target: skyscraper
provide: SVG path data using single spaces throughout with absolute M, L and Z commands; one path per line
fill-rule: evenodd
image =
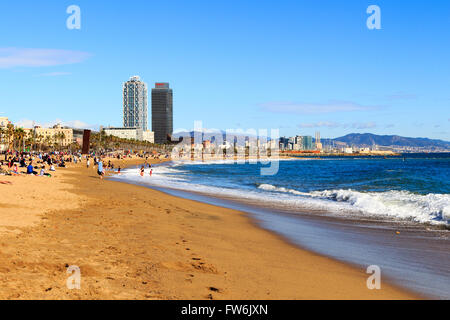
M 167 142 L 170 138 L 173 132 L 173 91 L 169 87 L 169 83 L 156 83 L 154 88 L 152 90 L 152 130 L 154 133 L 155 143 L 159 144 L 163 144 Z
M 140 80 L 140 76 L 134 76 L 128 81 L 123 84 L 123 124 L 125 128 L 135 128 L 139 130 L 148 131 L 148 99 L 147 84 Z

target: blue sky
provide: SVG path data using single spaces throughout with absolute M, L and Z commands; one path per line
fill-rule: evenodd
M 174 91 L 174 127 L 192 129 L 195 120 L 202 120 L 204 127 L 224 129 L 279 128 L 282 135 L 309 134 L 320 131 L 323 137 L 337 137 L 352 132 L 368 132 L 450 140 L 450 1 L 363 0 L 269 1 L 260 0 L 168 1 L 137 0 L 127 4 L 117 1 L 46 1 L 0 2 L 0 40 L 0 115 L 9 117 L 12 121 L 26 125 L 34 122 L 45 125 L 56 121 L 79 126 L 122 125 L 122 83 L 137 74 L 152 87 L 155 82 L 169 82 Z M 66 29 L 67 7 L 73 3 L 81 8 L 81 30 Z M 381 8 L 381 30 L 368 30 L 366 8 L 373 3 Z

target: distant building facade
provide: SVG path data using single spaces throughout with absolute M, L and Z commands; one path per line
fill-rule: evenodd
M 9 145 L 9 141 L 6 140 L 8 140 L 6 137 L 6 130 L 8 129 L 9 119 L 6 117 L 0 117 L 0 129 L 3 130 L 2 135 L 0 141 L 0 151 L 5 151 L 8 149 Z
M 316 150 L 322 150 L 323 148 L 323 146 L 321 142 L 321 137 L 320 132 L 316 132 L 315 137 L 315 142 Z
M 154 88 L 152 90 L 152 130 L 154 133 L 155 139 L 155 143 L 162 144 L 167 143 L 171 138 L 173 131 L 173 92 L 170 88 L 168 83 L 156 83 Z
M 8 118 L 6 117 L 0 117 L 0 128 L 4 130 L 7 129 L 9 123 L 10 123 Z
M 147 132 L 148 129 L 148 95 L 147 84 L 142 81 L 139 76 L 134 76 L 128 81 L 123 84 L 123 126 L 126 128 L 137 128 Z
M 313 144 L 313 138 L 310 136 L 297 136 L 293 137 L 289 137 L 289 138 L 284 137 L 280 137 L 279 142 L 279 146 L 280 150 L 287 151 L 311 151 L 320 150 L 322 146 L 321 145 Z M 318 149 L 318 146 L 320 146 L 320 149 Z
M 313 142 L 312 142 L 313 140 L 311 136 L 304 136 L 303 139 L 303 150 L 309 150 L 307 151 L 314 150 Z
M 116 128 L 111 127 L 107 128 L 104 128 L 103 131 L 104 131 L 106 135 L 114 136 L 119 138 L 124 139 L 143 141 L 154 143 L 154 133 L 151 131 L 147 130 L 145 131 L 139 128 L 120 128 L 122 127 Z
M 38 126 L 33 127 L 35 128 L 28 129 L 24 129 L 27 138 L 33 138 L 36 142 L 40 143 L 44 143 L 59 144 L 63 146 L 68 146 L 74 142 L 73 134 L 73 130 L 70 128 L 65 128 L 58 124 L 50 128 L 45 128 Z

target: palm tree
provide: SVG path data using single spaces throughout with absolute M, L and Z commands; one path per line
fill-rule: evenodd
M 36 137 L 36 141 L 39 145 L 39 149 L 42 149 L 43 140 L 44 136 L 40 134 Z
M 13 124 L 9 123 L 7 126 L 6 133 L 8 144 L 8 149 L 13 149 L 13 145 L 14 139 L 13 141 L 14 135 L 14 128 Z
M 50 136 L 46 136 L 44 140 L 44 144 L 45 143 L 47 148 L 50 148 L 52 141 L 51 137 Z
M 61 147 L 62 147 L 64 143 L 64 138 L 65 140 L 66 136 L 64 132 L 61 132 L 57 134 L 60 140 L 60 143 Z
M 24 140 L 25 134 L 25 130 L 24 132 L 23 128 L 16 128 L 14 131 L 14 140 L 17 140 L 18 144 L 18 150 L 22 144 L 22 143 Z
M 0 128 L 0 145 L 3 145 L 3 141 L 4 143 L 3 139 L 6 132 L 6 130 L 2 128 Z

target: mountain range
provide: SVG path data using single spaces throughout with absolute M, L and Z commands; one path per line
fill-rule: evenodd
M 321 143 L 329 145 L 335 143 L 344 143 L 350 146 L 366 147 L 370 147 L 374 145 L 381 146 L 411 147 L 418 148 L 433 148 L 450 149 L 450 142 L 446 141 L 433 139 L 423 138 L 413 138 L 405 137 L 394 135 L 377 135 L 368 133 L 360 134 L 352 133 L 345 136 L 333 139 L 323 139 Z

